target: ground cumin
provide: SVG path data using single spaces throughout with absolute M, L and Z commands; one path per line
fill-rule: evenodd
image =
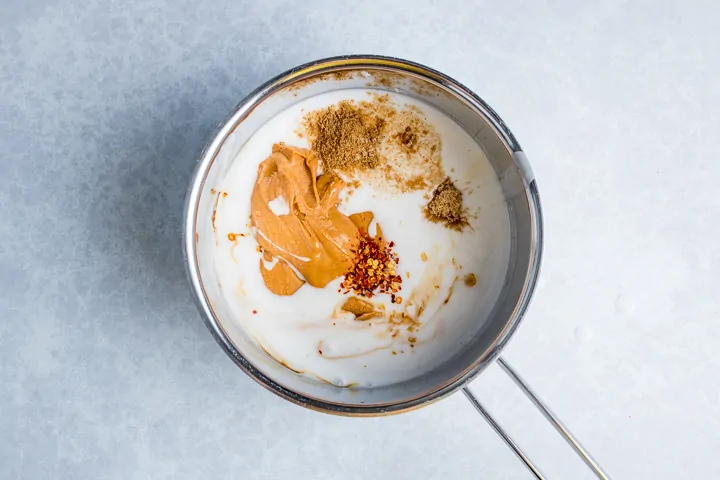
M 318 156 L 326 169 L 349 173 L 376 168 L 380 163 L 378 148 L 386 122 L 383 118 L 365 111 L 350 101 L 342 101 L 337 104 L 311 113 L 306 120 L 305 125 L 311 137 L 311 148 Z
M 351 100 L 341 101 L 334 105 L 307 113 L 304 118 L 302 128 L 298 133 L 301 138 L 307 136 L 312 150 L 320 160 L 325 170 L 338 172 L 344 178 L 357 178 L 360 173 L 363 181 L 380 188 L 402 193 L 427 189 L 441 182 L 445 175 L 442 165 L 440 136 L 435 129 L 427 120 L 421 109 L 413 105 L 398 106 L 388 95 L 368 92 L 369 99 L 361 101 Z
M 425 217 L 434 222 L 443 224 L 445 227 L 459 231 L 468 225 L 465 209 L 463 207 L 463 199 L 462 192 L 455 186 L 450 178 L 446 177 L 440 185 L 435 190 L 431 199 L 428 203 L 425 209 Z
M 405 148 L 410 153 L 414 153 L 417 151 L 418 135 L 412 126 L 408 125 L 401 131 L 395 134 L 393 137 L 397 139 L 401 146 Z

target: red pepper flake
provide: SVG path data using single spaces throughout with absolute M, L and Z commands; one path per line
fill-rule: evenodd
M 392 252 L 393 242 L 387 244 L 382 241 L 382 237 L 374 238 L 362 229 L 359 233 L 360 237 L 357 247 L 353 250 L 354 256 L 353 263 L 340 286 L 346 294 L 352 291 L 359 295 L 369 298 L 378 293 L 390 293 L 392 301 L 397 303 L 394 294 L 401 290 L 402 279 L 396 271 L 396 267 L 399 260 L 398 256 Z
M 257 310 L 253 310 L 252 312 L 253 314 L 257 314 Z

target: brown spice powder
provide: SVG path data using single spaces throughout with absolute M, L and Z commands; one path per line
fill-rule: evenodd
M 295 92 L 315 83 L 332 80 L 339 81 L 351 80 L 356 76 L 355 72 L 349 71 L 340 71 L 338 72 L 333 72 L 311 77 L 303 80 L 297 81 L 283 89 L 289 92 Z
M 394 138 L 398 140 L 401 146 L 405 148 L 409 153 L 414 153 L 417 151 L 418 135 L 411 126 L 406 126 L 404 130 L 395 134 Z
M 404 185 L 407 189 L 409 191 L 423 190 L 428 187 L 428 180 L 419 175 L 415 176 L 404 182 Z
M 403 192 L 425 190 L 445 178 L 440 153 L 440 137 L 433 126 L 428 123 L 422 110 L 413 105 L 398 107 L 387 94 L 368 93 L 372 100 L 366 101 L 346 100 L 325 108 L 310 112 L 305 116 L 302 129 L 298 133 L 301 137 L 307 134 L 312 150 L 322 162 L 325 170 L 345 174 L 344 177 L 357 178 L 357 174 L 362 174 L 364 181 L 396 191 Z
M 463 207 L 463 199 L 462 192 L 457 188 L 449 177 L 447 177 L 435 190 L 431 199 L 427 205 L 425 211 L 425 216 L 431 221 L 442 224 L 447 228 L 460 231 L 468 225 L 466 213 Z
M 328 170 L 337 170 L 347 173 L 352 173 L 359 170 L 374 169 L 380 164 L 380 158 L 378 152 L 378 147 L 385 123 L 384 119 L 363 110 L 350 101 L 342 101 L 337 104 L 311 113 L 306 120 L 305 125 L 312 138 L 312 149 L 318 156 Z

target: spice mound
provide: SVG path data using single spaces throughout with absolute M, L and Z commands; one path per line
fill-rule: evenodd
M 410 105 L 400 106 L 391 101 L 389 96 L 373 94 L 368 101 L 344 100 L 324 108 L 309 112 L 304 118 L 302 136 L 307 134 L 312 150 L 322 163 L 324 171 L 333 172 L 346 178 L 360 178 L 376 187 L 400 193 L 427 189 L 431 185 L 439 183 L 445 176 L 442 165 L 440 136 L 420 108 Z
M 313 151 L 322 159 L 324 167 L 328 170 L 338 170 L 349 173 L 362 169 L 372 169 L 377 167 L 380 162 L 378 151 L 379 143 L 386 121 L 378 115 L 362 110 L 349 101 L 342 101 L 337 104 L 311 114 L 311 119 L 306 122 L 308 130 L 313 138 L 312 147 Z
M 435 190 L 431 199 L 428 203 L 425 209 L 425 214 L 426 218 L 433 222 L 442 224 L 447 228 L 460 231 L 469 225 L 463 203 L 463 197 L 462 193 L 454 184 L 449 177 L 446 177 L 440 185 Z
M 277 143 L 272 149 L 272 154 L 259 165 L 257 178 L 251 198 L 251 224 L 257 231 L 257 240 L 263 252 L 263 257 L 260 261 L 260 269 L 267 288 L 279 295 L 292 295 L 305 281 L 313 286 L 321 288 L 342 275 L 351 267 L 359 233 L 358 227 L 351 218 L 340 213 L 337 208 L 339 194 L 346 184 L 341 179 L 331 174 L 318 175 L 318 161 L 310 151 Z
M 390 293 L 391 301 L 398 304 L 402 302 L 402 297 L 394 295 L 401 290 L 402 277 L 395 271 L 400 258 L 392 252 L 393 242 L 385 243 L 380 226 L 376 224 L 376 236 L 372 237 L 364 230 L 359 230 L 359 243 L 353 251 L 354 255 L 352 265 L 346 274 L 344 280 L 341 284 L 341 288 L 346 294 L 352 292 L 367 298 L 373 297 L 377 293 Z

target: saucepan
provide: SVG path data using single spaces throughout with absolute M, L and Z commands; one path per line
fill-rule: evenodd
M 498 114 L 477 95 L 455 80 L 426 66 L 395 58 L 365 55 L 352 55 L 318 60 L 292 69 L 269 80 L 247 96 L 219 126 L 202 152 L 188 191 L 184 223 L 184 249 L 186 266 L 194 297 L 204 321 L 217 342 L 234 363 L 259 384 L 288 401 L 321 412 L 351 416 L 376 416 L 406 412 L 429 404 L 464 388 L 498 357 L 519 326 L 529 306 L 539 274 L 543 242 L 543 227 L 539 195 L 533 172 L 519 143 Z M 503 191 L 511 230 L 511 246 L 507 270 L 501 292 L 481 330 L 443 365 L 428 374 L 397 384 L 373 388 L 349 389 L 307 380 L 274 360 L 233 322 L 225 305 L 217 276 L 203 243 L 212 241 L 212 214 L 217 196 L 211 194 L 223 178 L 239 149 L 267 120 L 294 103 L 325 92 L 341 88 L 365 88 L 371 80 L 374 89 L 392 91 L 420 99 L 452 118 L 481 146 L 492 166 Z M 542 478 L 537 470 L 491 418 L 470 391 L 465 389 L 465 394 L 538 478 Z M 526 387 L 504 360 L 501 364 L 522 387 Z M 557 428 L 560 422 L 545 408 L 546 415 Z

